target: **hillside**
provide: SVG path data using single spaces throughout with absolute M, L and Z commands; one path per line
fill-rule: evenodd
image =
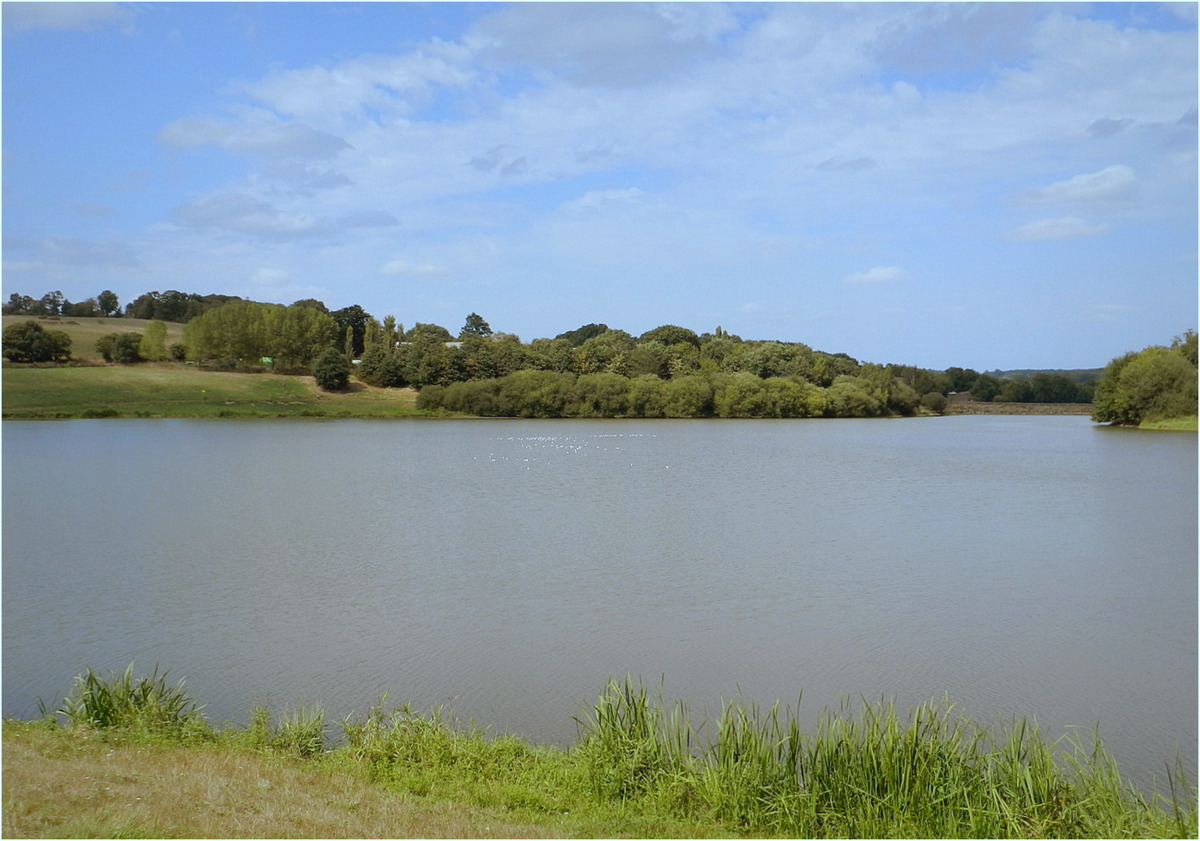
M 46 329 L 66 332 L 72 339 L 72 356 L 77 360 L 103 362 L 102 357 L 96 348 L 96 341 L 102 336 L 117 332 L 142 332 L 150 320 L 131 318 L 73 318 L 66 316 L 36 317 L 25 315 L 4 315 L 2 319 L 3 327 L 34 319 Z M 167 322 L 167 346 L 182 341 L 183 325 L 179 323 Z

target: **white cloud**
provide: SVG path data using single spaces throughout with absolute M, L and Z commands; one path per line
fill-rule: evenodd
M 1037 241 L 1074 239 L 1101 235 L 1109 232 L 1109 226 L 1105 224 L 1092 225 L 1074 216 L 1039 220 L 1022 226 L 1009 233 L 1008 238 L 1017 241 Z
M 1119 164 L 1107 167 L 1097 172 L 1078 175 L 1026 193 L 1023 199 L 1027 204 L 1048 204 L 1117 201 L 1128 199 L 1136 192 L 1138 181 L 1133 169 L 1127 165 Z
M 846 277 L 846 282 L 854 284 L 891 283 L 907 277 L 907 272 L 897 266 L 879 266 Z

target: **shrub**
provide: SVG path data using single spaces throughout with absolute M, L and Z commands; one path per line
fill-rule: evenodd
M 140 351 L 143 336 L 139 333 L 129 332 L 115 332 L 101 337 L 96 343 L 96 347 L 106 361 L 117 363 L 136 363 L 143 360 Z
M 921 396 L 921 406 L 930 411 L 940 414 L 944 412 L 948 401 L 944 395 L 936 392 L 931 392 Z
M 33 363 L 38 362 L 65 362 L 70 360 L 71 339 L 65 331 L 48 331 L 35 321 L 29 320 L 8 326 L 2 331 L 3 357 L 13 362 Z
M 349 385 L 350 367 L 343 354 L 332 348 L 325 351 L 318 357 L 313 366 L 312 373 L 319 387 L 328 391 L 334 391 L 343 390 Z

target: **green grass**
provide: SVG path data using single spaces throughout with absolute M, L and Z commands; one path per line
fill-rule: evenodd
M 1196 416 L 1189 417 L 1152 420 L 1146 420 L 1139 424 L 1138 428 L 1145 430 L 1198 432 L 1198 420 Z
M 388 417 L 419 416 L 425 414 L 415 408 L 415 393 L 407 389 L 371 389 L 355 383 L 346 392 L 334 393 L 319 391 L 311 377 L 217 372 L 180 364 L 142 364 L 127 366 L 66 367 L 41 368 L 5 366 L 2 373 L 4 419 L 54 419 L 108 417 L 180 417 L 185 418 L 248 417 Z
M 712 727 L 694 726 L 685 705 L 651 700 L 639 682 L 611 682 L 592 708 L 579 718 L 580 740 L 569 749 L 532 746 L 516 738 L 461 725 L 441 707 L 424 714 L 408 706 L 388 709 L 385 696 L 363 716 L 344 719 L 340 741 L 329 743 L 321 709 L 298 707 L 273 721 L 268 710 L 257 707 L 247 727 L 207 728 L 207 741 L 190 740 L 188 750 L 271 757 L 345 775 L 410 802 L 441 803 L 493 820 L 505 815 L 508 835 L 683 837 L 1197 837 L 1196 791 L 1176 768 L 1168 777 L 1169 792 L 1147 796 L 1126 783 L 1099 741 L 1088 747 L 1068 737 L 1051 741 L 1022 719 L 998 729 L 979 727 L 957 713 L 947 699 L 922 705 L 902 716 L 887 702 L 823 712 L 813 733 L 801 731 L 797 709 L 729 703 Z M 154 688 L 148 708 L 195 709 L 167 690 L 164 674 L 134 682 L 131 670 L 106 682 L 89 672 L 78 680 L 61 717 L 65 742 L 42 751 L 67 758 L 78 753 L 68 734 L 81 728 L 124 745 L 141 745 L 156 737 L 187 741 L 171 715 L 104 718 L 72 712 L 86 696 L 135 695 L 146 680 Z M 5 809 L 35 821 L 41 810 L 9 791 L 10 766 L 5 762 Z M 171 819 L 155 812 L 153 830 L 172 834 Z M 289 827 L 280 823 L 267 834 L 289 835 Z M 131 824 L 128 833 L 142 832 L 142 824 Z M 6 755 L 11 723 L 5 723 Z M 121 816 L 107 815 L 110 828 Z

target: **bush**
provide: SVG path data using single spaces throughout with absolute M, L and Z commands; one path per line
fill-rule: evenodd
M 940 414 L 944 413 L 948 401 L 944 395 L 936 392 L 930 392 L 922 396 L 920 405 L 927 410 Z
M 30 320 L 7 326 L 3 331 L 3 357 L 13 362 L 65 362 L 70 360 L 71 339 L 65 331 L 48 331 L 35 321 Z
M 312 369 L 312 373 L 319 387 L 328 391 L 336 391 L 343 390 L 348 386 L 350 373 L 350 366 L 343 354 L 331 348 L 322 353 L 315 362 Z
M 97 340 L 96 347 L 106 361 L 117 363 L 135 363 L 143 361 L 140 351 L 143 337 L 141 333 L 126 332 L 108 334 Z

